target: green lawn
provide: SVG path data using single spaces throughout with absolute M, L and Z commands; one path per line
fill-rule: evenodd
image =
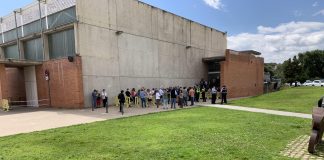
M 26 159 L 56 159 L 83 159 L 87 160 L 92 159 L 164 159 L 235 159 L 289 159 L 279 155 L 280 151 L 284 149 L 287 143 L 298 137 L 309 133 L 311 121 L 306 119 L 277 116 L 262 114 L 203 107 L 169 112 L 159 113 L 142 116 L 112 120 L 45 131 L 0 138 L 0 159 L 11 159 L 15 160 Z
M 318 101 L 320 97 L 324 96 L 324 87 L 296 87 L 298 88 L 293 88 L 285 89 L 281 91 L 263 95 L 261 96 L 253 97 L 244 99 L 236 100 L 230 102 L 230 105 L 234 105 L 250 107 L 278 110 L 295 112 L 304 113 L 312 113 L 312 108 L 316 106 L 317 106 L 317 101 Z

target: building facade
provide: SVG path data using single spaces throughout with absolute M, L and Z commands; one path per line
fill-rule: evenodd
M 259 88 L 259 78 L 263 79 L 263 59 L 246 53 L 237 53 L 227 49 L 227 34 L 157 8 L 136 0 L 98 0 L 94 1 L 84 0 L 47 0 L 37 2 L 16 11 L 8 16 L 1 18 L 0 29 L 0 99 L 8 98 L 14 101 L 28 101 L 27 106 L 45 106 L 49 104 L 53 107 L 76 108 L 90 107 L 91 93 L 94 89 L 107 89 L 109 97 L 109 104 L 113 103 L 113 98 L 121 89 L 146 87 L 153 88 L 175 86 L 192 86 L 202 78 L 207 79 L 215 79 L 219 85 L 225 84 L 230 87 L 230 96 L 234 97 L 255 95 L 259 94 L 259 89 L 254 90 L 247 94 L 237 93 L 232 95 L 231 92 L 242 91 L 236 87 L 235 74 L 247 74 L 244 87 L 250 87 Z M 247 65 L 247 68 L 234 69 L 238 65 Z M 250 78 L 262 72 L 262 76 L 255 78 Z

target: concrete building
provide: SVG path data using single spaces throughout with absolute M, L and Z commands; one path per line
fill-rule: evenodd
M 44 1 L 37 1 L 21 9 L 16 10 L 8 16 L 1 18 L 0 27 L 0 99 L 8 98 L 14 101 L 28 101 L 28 106 L 40 106 L 49 104 L 54 107 L 75 108 L 90 107 L 92 89 L 108 89 L 109 102 L 113 103 L 113 98 L 121 89 L 130 88 L 139 88 L 143 86 L 150 88 L 164 86 L 192 86 L 202 78 L 211 80 L 215 79 L 218 85 L 226 84 L 229 88 L 229 97 L 248 96 L 262 94 L 263 84 L 263 58 L 259 58 L 257 52 L 253 51 L 238 52 L 227 49 L 227 34 L 157 8 L 136 0 L 48 0 Z M 50 76 L 46 79 L 45 72 Z

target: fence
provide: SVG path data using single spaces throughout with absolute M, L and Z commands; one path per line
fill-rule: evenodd
M 48 99 L 37 100 L 21 101 L 11 101 L 7 99 L 1 99 L 0 102 L 0 108 L 7 112 L 8 111 L 14 108 L 21 107 L 48 107 L 50 106 L 49 102 L 51 101 Z

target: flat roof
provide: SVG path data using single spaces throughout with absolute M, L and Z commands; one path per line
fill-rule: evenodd
M 262 53 L 259 52 L 254 50 L 248 50 L 238 51 L 230 49 L 228 50 L 235 52 L 236 52 L 240 54 L 242 53 L 243 54 L 252 54 L 258 56 L 260 56 Z
M 205 63 L 209 63 L 218 62 L 225 61 L 225 56 L 216 56 L 214 57 L 210 57 L 204 58 L 201 60 Z

